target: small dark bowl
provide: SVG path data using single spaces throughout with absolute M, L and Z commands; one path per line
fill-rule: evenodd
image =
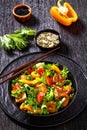
M 41 30 L 36 33 L 35 38 L 35 42 L 37 46 L 44 50 L 48 49 L 47 50 L 53 49 L 59 46 L 60 46 L 61 41 L 61 37 L 59 33 L 60 32 L 55 31 L 57 30 L 49 29 L 43 29 L 45 30 Z M 40 35 L 41 34 L 45 33 L 45 32 L 54 34 L 58 36 L 58 40 L 57 38 L 58 42 L 57 44 L 56 42 L 56 45 L 49 46 L 47 47 L 39 44 L 37 40 L 37 39 Z M 50 41 L 51 43 L 51 40 Z M 48 44 L 49 44 L 49 43 L 48 42 Z
M 12 9 L 12 13 L 16 20 L 20 22 L 25 22 L 30 19 L 32 12 L 31 7 L 25 4 L 19 4 L 13 7 L 15 8 Z

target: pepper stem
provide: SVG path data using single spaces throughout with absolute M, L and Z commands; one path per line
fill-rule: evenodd
M 58 0 L 57 2 L 57 6 L 60 7 L 63 5 L 61 4 L 62 0 Z
M 57 4 L 58 8 L 59 11 L 62 15 L 67 16 L 68 11 L 69 11 L 67 7 L 61 4 L 62 0 L 58 0 Z

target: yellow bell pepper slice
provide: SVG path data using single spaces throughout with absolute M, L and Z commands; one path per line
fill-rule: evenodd
M 65 85 L 67 86 L 63 86 L 63 90 L 67 91 L 70 90 L 71 92 L 72 87 L 69 85 Z
M 50 70 L 54 70 L 58 73 L 62 72 L 61 71 L 56 65 L 52 65 L 50 68 Z
M 31 74 L 32 78 L 40 77 L 39 76 L 39 75 L 36 71 L 32 71 Z
M 20 107 L 21 110 L 28 110 L 26 111 L 34 112 L 32 107 L 30 105 L 26 104 L 21 104 Z
M 40 78 L 36 77 L 36 79 L 32 80 L 28 80 L 24 79 L 18 80 L 21 82 L 25 84 L 35 84 L 39 82 L 40 82 Z

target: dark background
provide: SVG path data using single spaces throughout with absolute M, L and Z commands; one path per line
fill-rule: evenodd
M 16 21 L 13 16 L 12 13 L 12 8 L 17 4 L 23 2 L 20 0 L 0 0 L 0 35 L 3 35 L 7 33 L 13 33 L 15 30 L 25 26 L 27 26 L 31 28 L 36 29 L 36 31 L 49 28 L 57 30 L 60 33 L 62 41 L 62 47 L 60 51 L 59 49 L 59 53 L 69 57 L 73 59 L 75 61 L 81 66 L 86 77 L 87 77 L 87 8 L 87 4 L 86 0 L 67 0 L 74 8 L 78 14 L 79 18 L 77 22 L 68 27 L 61 25 L 54 20 L 50 17 L 49 10 L 51 6 L 56 5 L 57 0 L 25 0 L 25 3 L 29 5 L 32 9 L 32 16 L 30 20 L 23 24 Z M 54 130 L 52 129 L 59 130 L 87 130 L 87 106 L 77 117 L 66 123 L 52 128 L 41 128 L 39 129 Z M 9 53 L 5 51 L 0 47 L 0 73 L 6 65 L 14 59 L 18 57 L 27 53 L 33 52 L 37 52 L 41 51 L 35 44 L 33 40 L 30 41 L 30 46 L 29 46 L 25 49 L 22 51 L 20 51 L 16 50 L 10 53 Z M 26 128 L 22 128 L 24 127 L 17 124 L 13 121 L 0 109 L 0 130 L 29 130 Z M 30 130 L 38 129 L 40 128 L 33 128 L 29 127 Z M 1 88 L 1 84 L 0 86 Z

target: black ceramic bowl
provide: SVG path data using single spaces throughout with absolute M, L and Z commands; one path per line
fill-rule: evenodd
M 71 59 L 63 55 L 57 53 L 52 55 L 46 59 L 45 58 L 45 62 L 58 63 L 59 63 L 68 67 L 70 72 L 70 78 L 73 82 L 73 86 L 75 89 L 75 96 L 72 101 L 71 101 L 67 107 L 61 110 L 56 112 L 57 113 L 46 115 L 39 115 L 29 114 L 26 112 L 20 110 L 17 106 L 14 101 L 14 98 L 13 101 L 10 95 L 11 90 L 11 86 L 10 86 L 9 82 L 5 82 L 4 85 L 3 83 L 1 88 L 0 86 L 0 94 L 1 92 L 0 99 L 0 105 L 3 111 L 14 120 L 18 122 L 16 123 L 22 124 L 22 126 L 29 128 L 31 127 L 29 126 L 40 127 L 51 127 L 62 124 L 69 121 L 78 115 L 84 108 L 87 104 L 87 90 L 86 83 L 87 85 L 87 80 L 83 72 L 81 67 L 75 62 Z M 42 55 L 44 53 L 42 52 L 37 52 L 33 53 L 29 53 L 25 55 L 21 56 L 17 58 L 11 62 L 2 70 L 1 74 L 4 74 L 13 68 L 17 66 L 19 66 L 25 62 L 29 61 L 32 59 Z
M 74 78 L 71 72 L 69 71 L 68 75 L 68 79 L 72 81 L 72 85 L 74 89 L 73 94 L 74 92 L 74 98 L 73 99 L 69 101 L 68 105 L 64 108 L 60 108 L 58 111 L 44 115 L 45 114 L 37 114 L 33 113 L 35 114 L 31 113 L 28 113 L 28 112 L 24 110 L 20 110 L 19 105 L 21 105 L 15 102 L 15 98 L 11 96 L 12 87 L 11 86 L 12 82 L 10 81 L 9 85 L 8 89 L 9 88 L 8 90 L 10 98 L 12 102 L 15 106 L 18 110 L 19 108 L 19 111 L 22 111 L 28 115 L 31 115 L 39 117 L 40 116 L 44 118 L 45 117 L 46 117 L 58 114 L 64 112 L 62 111 L 66 111 L 69 106 L 71 105 L 74 100 L 76 96 L 76 86 Z M 63 65 L 59 64 L 60 71 L 61 70 L 63 69 Z M 44 61 L 42 61 L 40 62 L 44 62 L 47 64 L 48 63 L 52 64 L 54 62 L 50 62 L 46 61 L 47 62 Z
M 35 37 L 35 41 L 36 45 L 42 49 L 45 49 L 43 50 L 48 49 L 53 49 L 59 46 L 60 46 L 61 37 L 59 33 L 60 32 L 55 31 L 57 30 L 49 29 L 43 29 L 45 30 L 41 30 L 36 33 Z

